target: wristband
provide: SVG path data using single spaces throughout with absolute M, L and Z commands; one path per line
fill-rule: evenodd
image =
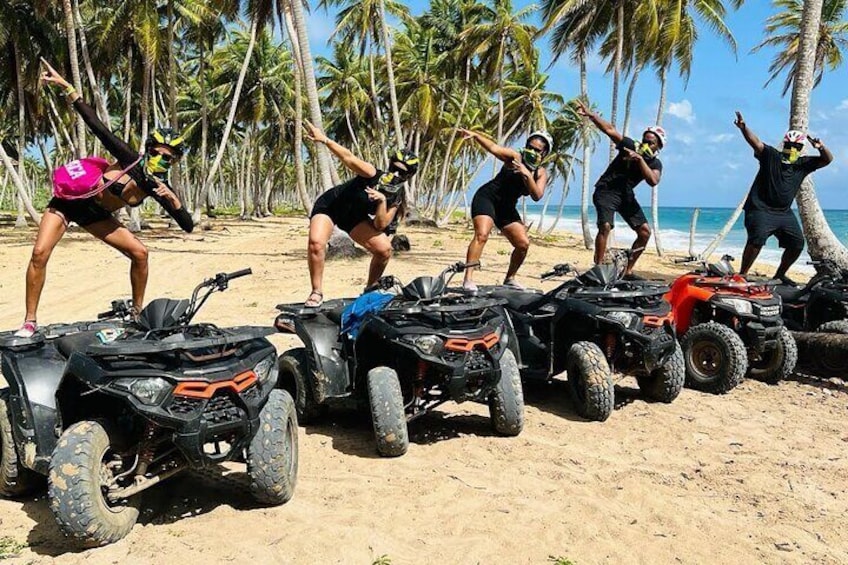
M 76 92 L 76 90 L 74 86 L 70 85 L 64 88 L 64 95 L 67 97 L 71 95 Z

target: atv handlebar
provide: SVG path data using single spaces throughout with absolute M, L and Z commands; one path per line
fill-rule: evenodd
M 133 305 L 132 300 L 125 299 L 113 300 L 111 304 L 111 310 L 97 314 L 97 319 L 100 320 L 119 317 L 124 317 L 128 315 Z
M 562 276 L 574 271 L 573 267 L 568 263 L 554 265 L 551 271 L 544 273 L 540 276 L 540 280 L 545 280 L 556 277 Z

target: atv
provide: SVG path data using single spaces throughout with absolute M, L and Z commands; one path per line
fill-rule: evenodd
M 227 461 L 245 461 L 254 497 L 263 504 L 281 504 L 292 498 L 298 466 L 297 423 L 294 402 L 287 392 L 276 389 L 276 351 L 266 337 L 273 328 L 238 327 L 226 329 L 210 324 L 190 323 L 212 292 L 225 290 L 232 279 L 250 274 L 250 269 L 228 274 L 221 273 L 197 286 L 189 300 L 155 299 L 134 318 L 130 301 L 113 301 L 111 310 L 100 315 L 99 321 L 47 326 L 30 338 L 16 338 L 10 331 L 0 334 L 1 372 L 7 383 L 0 393 L 0 495 L 17 497 L 39 486 L 47 475 L 49 505 L 62 531 L 84 546 L 97 546 L 117 541 L 129 533 L 139 517 L 142 492 L 184 470 L 199 470 Z
M 282 304 L 274 325 L 280 332 L 296 334 L 305 346 L 287 351 L 279 359 L 279 386 L 290 392 L 295 399 L 301 422 L 310 422 L 331 406 L 370 408 L 378 452 L 381 456 L 400 456 L 408 450 L 408 423 L 445 402 L 475 401 L 489 404 L 492 428 L 498 433 L 507 436 L 519 435 L 523 427 L 524 403 L 517 361 L 510 347 L 510 329 L 506 320 L 502 300 L 469 297 L 446 290 L 450 279 L 471 265 L 456 263 L 435 277 L 419 277 L 403 287 L 395 277 L 382 277 L 379 290 L 365 293 L 357 299 L 329 300 L 316 309 L 298 304 Z
M 778 284 L 775 289 L 782 299 L 783 304 L 782 317 L 787 328 L 793 331 L 839 333 L 848 334 L 848 272 L 829 261 L 811 261 L 817 272 L 808 283 L 801 287 L 793 284 Z
M 741 383 L 746 374 L 772 384 L 790 375 L 794 369 L 798 356 L 796 343 L 790 332 L 784 327 L 781 317 L 781 298 L 772 292 L 777 281 L 750 281 L 735 272 L 732 266 L 733 257 L 725 254 L 718 263 L 711 263 L 695 256 L 674 260 L 677 264 L 698 263 L 701 267 L 674 280 L 666 298 L 671 303 L 678 332 L 682 335 L 681 341 L 686 366 L 687 386 L 711 393 L 727 393 Z
M 566 263 L 541 276 L 542 280 L 576 275 L 548 292 L 533 290 L 515 290 L 500 286 L 482 288 L 479 292 L 505 300 L 519 345 L 521 374 L 526 379 L 550 380 L 556 375 L 566 371 L 568 384 L 579 415 L 590 420 L 605 421 L 614 408 L 614 387 L 612 371 L 634 375 L 643 393 L 653 400 L 670 403 L 678 396 L 683 386 L 684 376 L 682 353 L 676 339 L 669 306 L 662 298 L 668 287 L 656 282 L 623 280 L 624 267 L 633 250 L 615 250 L 612 263 L 597 265 L 581 274 Z

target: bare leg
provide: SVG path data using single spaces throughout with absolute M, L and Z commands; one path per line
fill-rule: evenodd
M 490 234 L 494 226 L 494 221 L 490 216 L 482 215 L 478 215 L 473 218 L 474 232 L 474 236 L 468 247 L 466 258 L 466 263 L 471 263 L 479 261 Z M 470 268 L 465 271 L 464 279 L 464 283 L 472 283 L 474 268 Z
M 25 320 L 37 321 L 37 311 L 46 278 L 46 267 L 53 250 L 68 229 L 62 216 L 48 209 L 42 217 L 38 232 L 26 273 L 26 296 L 25 300 L 26 312 Z
M 330 217 L 324 214 L 316 214 L 310 222 L 308 245 L 308 265 L 313 293 L 322 294 L 323 273 L 324 269 L 327 243 L 332 235 L 334 224 Z
M 637 237 L 632 246 L 632 250 L 640 250 L 638 251 L 634 251 L 629 261 L 624 275 L 629 275 L 631 274 L 636 263 L 647 245 L 651 235 L 649 224 L 645 223 L 636 228 Z
M 789 268 L 795 263 L 803 250 L 803 247 L 797 247 L 793 248 L 786 248 L 783 253 L 780 264 L 776 272 L 775 277 L 777 279 L 784 277 Z
M 595 238 L 594 261 L 596 265 L 602 262 L 606 252 L 607 244 L 609 235 L 613 227 L 608 223 L 603 224 L 598 226 L 598 231 Z
M 366 288 L 375 284 L 383 274 L 392 254 L 391 242 L 386 234 L 377 230 L 367 221 L 363 221 L 358 224 L 351 230 L 350 235 L 353 240 L 364 247 L 372 256 L 369 268 L 368 279 L 366 284 Z
M 148 250 L 134 234 L 114 219 L 108 219 L 84 227 L 88 232 L 117 250 L 131 260 L 130 275 L 134 307 L 138 310 L 142 309 L 148 278 Z
M 755 245 L 747 242 L 743 252 L 740 274 L 744 275 L 747 274 L 763 247 Z
M 519 269 L 526 258 L 530 242 L 527 233 L 526 227 L 520 222 L 513 222 L 503 227 L 502 231 L 505 236 L 510 242 L 514 249 L 511 255 L 509 266 L 503 282 L 507 282 L 515 277 Z

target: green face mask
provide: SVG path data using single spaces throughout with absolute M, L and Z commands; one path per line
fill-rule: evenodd
M 144 159 L 145 170 L 149 173 L 160 178 L 166 179 L 171 165 L 171 162 L 161 155 L 152 155 L 148 154 Z
M 785 149 L 782 154 L 782 159 L 784 163 L 790 164 L 794 164 L 798 160 L 801 155 L 801 150 L 793 147 L 788 150 L 788 153 Z
M 522 163 L 530 169 L 535 171 L 541 164 L 542 160 L 542 155 L 538 150 L 528 147 L 520 149 L 520 152 Z
M 637 149 L 637 152 L 644 157 L 649 159 L 654 157 L 655 155 L 653 151 L 648 144 L 643 142 Z

